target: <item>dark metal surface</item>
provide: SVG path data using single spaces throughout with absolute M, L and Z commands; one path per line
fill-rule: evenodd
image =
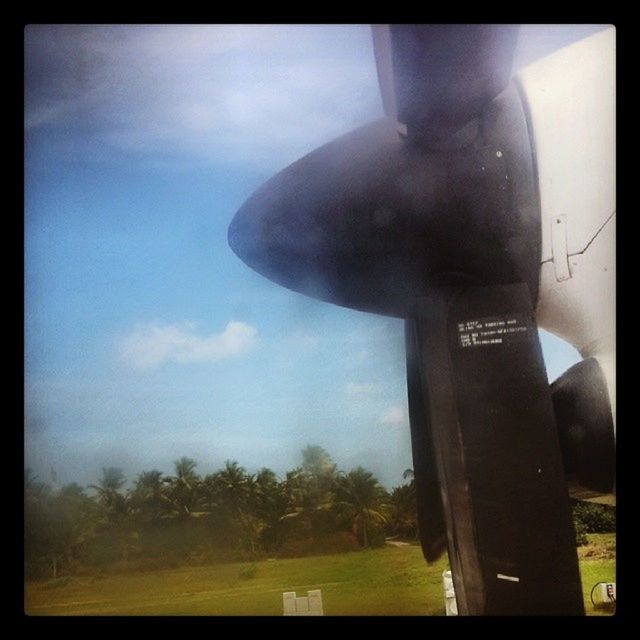
M 393 74 L 398 120 L 407 125 L 407 136 L 411 142 L 427 146 L 444 141 L 481 113 L 486 105 L 506 87 L 510 79 L 513 57 L 517 42 L 518 25 L 458 24 L 414 25 L 390 25 Z
M 615 484 L 615 435 L 610 402 L 605 380 L 599 364 L 595 358 L 588 358 L 570 368 L 551 385 L 551 389 L 566 475 L 570 483 L 573 494 L 585 495 L 585 489 L 598 495 L 613 492 Z
M 447 527 L 449 552 L 459 612 L 472 615 L 579 615 L 584 613 L 576 546 L 551 399 L 529 293 L 525 284 L 501 286 L 473 287 L 457 285 L 436 290 L 420 302 L 415 319 L 422 355 L 423 390 L 434 447 Z
M 423 391 L 422 373 L 424 369 L 417 323 L 412 319 L 406 319 L 405 324 L 405 335 L 407 362 L 407 387 L 413 461 L 414 480 L 416 491 L 418 528 L 423 553 L 427 562 L 435 562 L 447 550 L 447 534 L 437 469 L 437 458 L 434 446 L 431 423 L 430 409 Z

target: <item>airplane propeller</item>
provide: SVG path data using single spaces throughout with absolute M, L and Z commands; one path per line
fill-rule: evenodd
M 527 113 L 520 94 L 509 78 L 519 29 L 512 25 L 374 25 L 373 34 L 378 77 L 386 116 L 320 147 L 271 178 L 242 205 L 228 229 L 229 246 L 248 266 L 285 287 L 335 304 L 405 319 L 408 396 L 421 541 L 426 560 L 434 561 L 448 548 L 460 613 L 478 614 L 519 613 L 582 614 L 584 610 L 560 444 L 580 451 L 583 459 L 593 458 L 593 449 L 573 442 L 567 429 L 559 436 L 537 333 L 535 310 L 538 293 L 541 247 L 540 199 Z M 575 384 L 558 384 L 554 401 L 570 422 L 575 413 Z M 601 490 L 611 484 L 608 467 L 595 480 Z M 607 429 L 598 437 L 609 443 Z

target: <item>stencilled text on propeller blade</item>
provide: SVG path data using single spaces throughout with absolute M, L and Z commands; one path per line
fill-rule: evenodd
M 527 337 L 530 323 L 527 317 L 521 314 L 515 314 L 511 316 L 494 316 L 458 322 L 457 326 L 459 343 L 462 348 L 488 346 L 504 345 Z

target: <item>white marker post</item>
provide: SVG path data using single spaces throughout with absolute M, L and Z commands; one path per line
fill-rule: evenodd
M 443 579 L 443 585 L 445 601 L 445 611 L 447 616 L 458 616 L 458 610 L 451 570 L 445 570 L 442 575 Z

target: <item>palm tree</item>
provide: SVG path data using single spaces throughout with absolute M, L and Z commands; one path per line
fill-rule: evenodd
M 98 492 L 98 500 L 106 507 L 108 515 L 112 517 L 126 513 L 127 505 L 126 497 L 119 492 L 125 482 L 125 478 L 121 469 L 113 467 L 103 468 L 103 474 L 97 485 L 88 485 Z
M 102 468 L 103 474 L 97 485 L 88 485 L 97 492 L 98 500 L 103 509 L 103 517 L 97 525 L 114 538 L 120 550 L 123 560 L 127 561 L 132 539 L 137 535 L 132 529 L 130 518 L 131 507 L 130 496 L 120 492 L 126 481 L 121 469 L 113 467 Z
M 297 467 L 292 470 L 287 472 L 283 484 L 283 488 L 289 500 L 292 504 L 302 499 L 302 494 L 306 493 L 308 482 L 308 477 L 301 467 Z
M 414 538 L 417 536 L 417 511 L 415 487 L 411 484 L 405 484 L 398 487 L 394 487 L 389 497 L 389 506 L 390 506 L 388 523 L 393 534 Z
M 237 516 L 245 511 L 253 491 L 253 479 L 249 476 L 244 468 L 239 465 L 237 461 L 231 461 L 227 460 L 223 469 L 214 474 L 213 482 L 214 486 L 214 490 L 218 497 L 220 503 L 232 516 Z
M 152 497 L 156 496 L 161 492 L 163 483 L 162 472 L 154 469 L 154 470 L 141 472 L 137 477 L 134 490 L 139 492 L 146 496 Z
M 267 548 L 276 545 L 281 541 L 282 527 L 282 518 L 286 515 L 289 502 L 284 483 L 280 483 L 276 475 L 271 469 L 263 468 L 256 474 L 254 484 L 252 512 L 256 514 L 263 524 L 260 539 Z
M 272 488 L 278 484 L 278 480 L 277 476 L 274 471 L 269 468 L 264 467 L 260 469 L 256 475 L 256 483 L 265 488 Z
M 163 480 L 169 487 L 165 501 L 170 507 L 170 512 L 172 516 L 187 518 L 204 516 L 206 512 L 199 509 L 200 503 L 202 498 L 201 491 L 201 479 L 195 471 L 197 464 L 193 459 L 186 457 L 182 457 L 174 462 L 176 476 Z
M 191 458 L 182 456 L 180 459 L 174 461 L 174 466 L 177 477 L 186 481 L 192 481 L 198 478 L 195 469 L 197 466 L 197 462 Z
M 208 479 L 210 498 L 214 504 L 220 508 L 228 526 L 234 531 L 241 549 L 252 554 L 256 552 L 258 542 L 266 527 L 264 520 L 260 517 L 259 508 L 262 490 L 267 486 L 271 475 L 263 471 L 260 483 L 255 476 L 250 474 L 235 461 L 227 460 L 223 469 L 219 470 Z
M 343 474 L 338 477 L 336 494 L 339 511 L 341 516 L 348 519 L 356 536 L 361 533 L 364 547 L 368 547 L 372 528 L 376 525 L 382 525 L 386 523 L 388 510 L 388 497 L 386 492 L 373 475 L 362 467 L 358 467 L 347 474 Z
M 144 520 L 154 521 L 160 517 L 164 509 L 171 504 L 169 499 L 165 494 L 166 484 L 162 476 L 162 472 L 154 469 L 150 471 L 144 471 L 138 474 L 130 499 L 133 508 L 137 514 L 142 516 Z
M 262 468 L 255 476 L 250 476 L 249 483 L 249 502 L 248 506 L 251 511 L 261 516 L 268 510 L 268 506 L 270 502 L 276 494 L 278 489 L 278 482 L 276 474 L 270 469 L 266 468 Z
M 333 489 L 334 481 L 328 482 L 319 481 L 318 477 L 313 475 L 302 466 L 287 473 L 283 488 L 287 501 L 287 513 L 280 519 L 284 522 L 296 523 L 297 529 L 311 533 L 320 533 L 327 530 L 336 519 L 330 516 L 335 505 Z

